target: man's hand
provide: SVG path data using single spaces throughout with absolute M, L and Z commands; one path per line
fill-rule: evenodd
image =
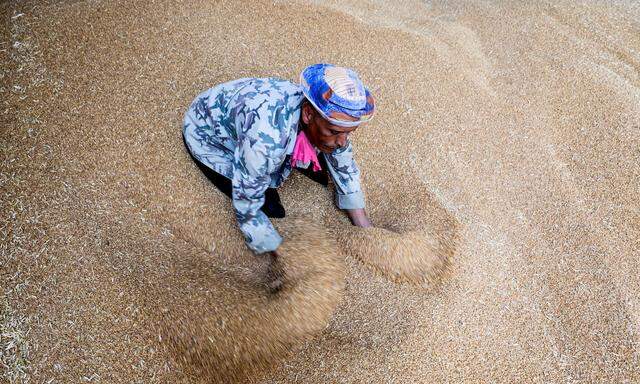
M 268 252 L 267 253 L 270 263 L 274 263 L 279 257 L 278 251 L 276 250 Z
M 267 257 L 269 258 L 269 265 L 266 278 L 267 286 L 268 290 L 272 293 L 276 293 L 283 287 L 284 283 L 284 275 L 285 277 L 284 269 L 282 265 L 280 260 L 280 256 L 276 250 L 267 253 Z
M 351 221 L 353 225 L 360 227 L 367 228 L 373 226 L 366 214 L 365 208 L 359 209 L 346 209 L 345 211 L 347 215 Z

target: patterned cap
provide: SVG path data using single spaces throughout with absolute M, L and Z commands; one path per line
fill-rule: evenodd
M 300 81 L 304 94 L 309 101 L 322 116 L 332 124 L 343 127 L 354 127 L 371 119 L 374 112 L 374 100 L 369 91 L 363 85 L 356 72 L 350 69 L 327 64 L 314 64 L 304 69 L 300 76 Z

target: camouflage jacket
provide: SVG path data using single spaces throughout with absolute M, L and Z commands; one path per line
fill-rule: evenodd
M 236 216 L 248 246 L 257 253 L 275 250 L 283 240 L 261 209 L 264 202 L 264 193 L 268 187 L 278 187 L 290 175 L 292 166 L 290 159 L 297 137 L 303 93 L 298 85 L 288 81 L 272 78 L 243 78 L 218 85 L 200 94 L 192 103 L 184 118 L 183 133 L 189 150 L 196 159 L 218 173 L 232 180 L 232 198 Z M 336 205 L 342 209 L 364 208 L 364 200 L 360 185 L 360 173 L 352 155 L 352 147 L 350 143 L 328 155 L 324 154 L 330 175 L 336 187 Z

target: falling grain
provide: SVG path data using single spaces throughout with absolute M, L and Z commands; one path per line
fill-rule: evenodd
M 288 353 L 302 342 L 317 334 L 325 327 L 334 309 L 341 297 L 344 285 L 344 263 L 338 252 L 337 244 L 319 227 L 301 219 L 282 219 L 279 226 L 286 239 L 279 249 L 281 267 L 284 272 L 284 285 L 277 293 L 271 293 L 258 281 L 251 281 L 223 274 L 213 275 L 204 273 L 199 280 L 190 280 L 188 289 L 173 283 L 155 287 L 154 291 L 160 293 L 161 311 L 160 330 L 163 342 L 177 361 L 182 364 L 196 376 L 218 382 L 238 382 L 278 364 Z

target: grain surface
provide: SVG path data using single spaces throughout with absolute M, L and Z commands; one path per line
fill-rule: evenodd
M 180 298 L 188 309 L 199 304 L 211 286 L 255 303 L 265 299 L 251 285 L 259 270 L 243 243 L 228 201 L 208 183 L 184 151 L 180 132 L 183 113 L 196 94 L 217 83 L 245 76 L 275 76 L 295 80 L 306 65 L 324 61 L 355 68 L 376 97 L 378 112 L 372 121 L 352 134 L 355 156 L 362 171 L 368 211 L 384 236 L 412 236 L 436 249 L 454 249 L 447 277 L 432 289 L 394 281 L 373 243 L 363 237 L 358 257 L 343 236 L 354 229 L 332 203 L 332 192 L 295 172 L 280 191 L 288 213 L 327 230 L 346 266 L 341 301 L 328 296 L 320 321 L 312 321 L 313 336 L 301 337 L 275 365 L 248 378 L 258 383 L 640 382 L 640 9 L 637 1 L 448 2 L 408 0 L 248 1 L 176 0 L 0 1 L 3 31 L 0 46 L 0 259 L 1 381 L 39 383 L 185 383 L 199 380 L 188 366 L 172 358 L 154 323 L 168 297 Z M 193 311 L 172 312 L 187 325 Z M 276 313 L 286 307 L 259 305 L 261 312 Z M 260 340 L 280 340 L 269 335 L 256 335 Z M 333 276 L 318 269 L 313 276 Z M 197 323 L 209 327 L 210 316 Z

